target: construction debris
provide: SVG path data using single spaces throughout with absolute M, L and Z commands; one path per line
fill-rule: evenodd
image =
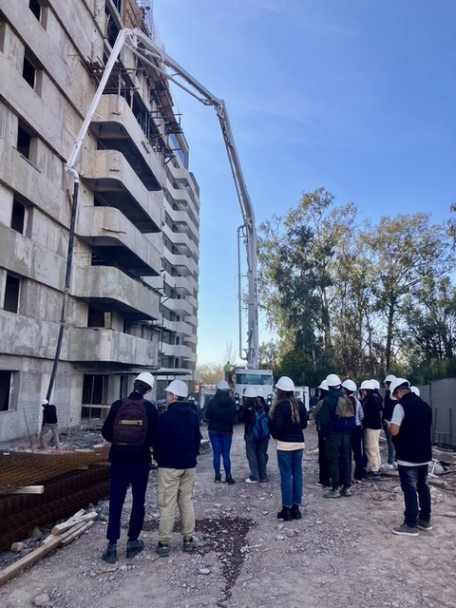
M 0 572 L 0 585 L 5 583 L 24 570 L 34 564 L 43 557 L 47 555 L 59 546 L 65 546 L 77 538 L 92 526 L 97 515 L 96 511 L 73 516 L 67 521 L 63 525 L 69 522 L 70 526 L 62 535 L 58 532 L 48 536 L 37 549 L 16 561 L 12 564 Z M 88 522 L 86 516 L 91 516 Z

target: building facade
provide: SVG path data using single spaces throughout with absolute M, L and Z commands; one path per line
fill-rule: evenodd
M 173 111 L 173 103 L 166 77 L 150 63 L 144 63 L 127 45 L 122 49 L 82 143 L 75 167 L 80 181 L 76 200 L 74 175 L 64 169 L 102 77 L 114 43 L 122 28 L 139 28 L 149 36 L 151 32 L 144 22 L 144 9 L 131 0 L 0 0 L 0 443 L 36 434 L 40 425 L 40 399 L 47 395 L 58 407 L 60 427 L 67 428 L 78 425 L 83 415 L 101 415 L 111 402 L 130 391 L 135 374 L 148 370 L 158 378 L 154 396 L 158 398 L 166 382 L 177 376 L 190 382 L 195 379 L 198 297 L 199 224 L 199 189 L 194 177 L 189 171 L 187 142 Z

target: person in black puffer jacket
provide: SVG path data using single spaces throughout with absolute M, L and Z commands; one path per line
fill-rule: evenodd
M 288 520 L 301 518 L 300 507 L 302 500 L 303 481 L 302 462 L 304 447 L 304 436 L 303 431 L 307 426 L 307 412 L 303 403 L 295 398 L 294 392 L 295 388 L 294 383 L 288 376 L 283 376 L 278 381 L 276 385 L 277 392 L 275 400 L 269 412 L 269 432 L 277 442 L 277 451 L 278 463 L 281 479 L 282 509 L 277 515 L 278 519 Z
M 236 416 L 236 406 L 233 400 L 230 396 L 228 383 L 223 379 L 217 384 L 215 397 L 209 402 L 207 407 L 205 417 L 208 422 L 208 432 L 213 451 L 213 463 L 215 474 L 215 483 L 221 482 L 221 471 L 220 467 L 222 458 L 225 474 L 225 480 L 227 484 L 231 485 L 235 483 L 231 473 L 231 466 L 230 453 L 232 441 L 234 420 Z

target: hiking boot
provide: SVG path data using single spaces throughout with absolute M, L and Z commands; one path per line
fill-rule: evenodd
M 293 505 L 290 510 L 290 512 L 292 519 L 299 520 L 302 518 L 302 515 L 299 508 L 299 505 Z
M 277 518 L 286 521 L 291 521 L 292 519 L 291 509 L 288 507 L 283 506 L 281 511 L 277 514 Z
M 220 483 L 221 481 L 221 475 L 219 474 L 217 475 L 215 475 L 215 480 L 214 478 L 215 483 Z
M 245 479 L 245 482 L 249 484 L 254 484 L 258 483 L 258 480 L 254 480 L 249 477 Z
M 426 521 L 422 519 L 419 519 L 417 525 L 418 528 L 422 530 L 428 531 L 432 530 L 433 525 L 429 522 L 431 521 Z
M 331 489 L 322 496 L 325 498 L 339 498 L 341 495 L 338 489 Z
M 114 543 L 110 543 L 102 554 L 102 559 L 106 562 L 112 564 L 117 562 L 117 544 Z
M 408 526 L 405 522 L 403 524 L 399 526 L 392 529 L 392 532 L 397 535 L 401 535 L 416 536 L 419 534 L 418 530 L 419 529 Z
M 156 549 L 156 552 L 159 556 L 164 558 L 169 556 L 169 545 L 164 543 L 158 542 Z
M 186 552 L 192 552 L 196 547 L 196 545 L 195 541 L 192 536 L 190 539 L 184 539 L 183 544 L 183 551 Z
M 235 484 L 235 480 L 230 476 L 226 476 L 225 483 L 229 484 L 227 485 L 231 485 Z
M 142 551 L 143 551 L 144 547 L 144 541 L 140 540 L 136 539 L 138 540 L 130 540 L 127 542 L 126 553 L 126 559 L 130 559 L 134 557 Z
M 352 496 L 352 492 L 351 492 L 350 488 L 345 487 L 340 491 L 340 495 L 344 497 L 348 497 Z

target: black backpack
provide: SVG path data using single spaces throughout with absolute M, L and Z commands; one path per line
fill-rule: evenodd
M 148 419 L 146 407 L 146 402 L 144 399 L 132 400 L 123 397 L 122 402 L 113 424 L 113 437 L 112 444 L 117 447 L 124 447 L 141 448 L 145 445 L 148 426 Z

